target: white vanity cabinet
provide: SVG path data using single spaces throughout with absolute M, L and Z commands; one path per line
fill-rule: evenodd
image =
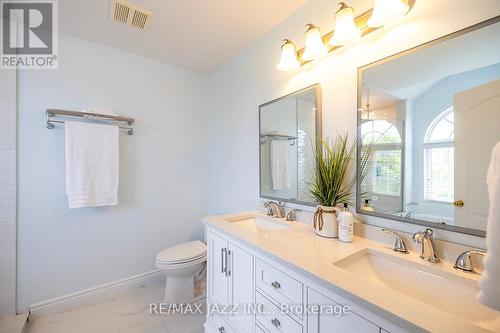
M 209 299 L 212 304 L 227 304 L 229 299 L 228 295 L 229 293 L 229 276 L 227 270 L 227 260 L 228 242 L 224 239 L 210 232 L 208 248 L 209 254 L 208 258 L 209 272 Z
M 315 310 L 310 312 L 307 317 L 307 333 L 322 333 L 339 332 L 362 333 L 379 333 L 380 329 L 378 326 L 368 321 L 352 312 L 343 313 L 338 315 L 332 311 L 332 306 L 338 309 L 342 306 L 334 301 L 310 288 L 309 288 L 307 297 L 308 307 Z
M 295 271 L 281 262 L 277 262 L 251 246 L 241 245 L 237 239 L 214 230 L 208 227 L 208 309 L 216 305 L 228 305 L 223 314 L 217 312 L 222 308 L 207 313 L 206 333 L 229 333 L 233 332 L 254 333 L 329 333 L 337 332 L 346 333 L 389 333 L 380 327 L 383 327 L 394 333 L 406 332 L 391 323 L 364 309 L 337 294 L 324 285 L 320 285 Z M 337 315 L 339 307 L 348 305 L 349 311 Z M 329 307 L 331 310 L 317 311 L 318 306 Z M 335 307 L 337 312 L 332 312 Z
M 209 266 L 209 283 L 208 287 L 210 304 L 216 305 L 218 308 L 213 308 L 213 312 L 220 315 L 216 320 L 226 320 L 230 322 L 230 326 L 237 332 L 253 332 L 253 315 L 244 314 L 245 310 L 243 307 L 253 303 L 253 294 L 254 290 L 253 275 L 253 255 L 245 251 L 218 235 L 211 232 L 209 235 L 209 256 L 208 260 Z M 232 329 L 227 327 L 223 331 L 228 332 Z M 222 325 L 216 325 L 219 332 Z

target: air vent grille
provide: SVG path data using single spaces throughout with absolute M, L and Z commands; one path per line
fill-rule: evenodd
M 123 0 L 112 0 L 111 7 L 111 17 L 113 20 L 133 26 L 141 30 L 144 30 L 149 22 L 152 12 L 139 7 L 128 2 Z
M 130 10 L 130 8 L 119 3 L 116 3 L 114 10 L 114 20 L 124 23 L 127 23 L 128 17 Z
M 132 25 L 140 29 L 144 29 L 148 18 L 148 15 L 142 12 L 136 11 L 135 10 L 133 16 L 132 21 Z

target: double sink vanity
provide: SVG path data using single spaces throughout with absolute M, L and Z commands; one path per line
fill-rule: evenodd
M 500 54 L 499 50 L 500 20 L 499 16 L 425 44 L 358 68 L 357 109 L 322 110 L 321 86 L 316 84 L 261 105 L 259 109 L 259 153 L 260 199 L 274 201 L 266 204 L 269 213 L 251 212 L 205 218 L 208 246 L 207 332 L 222 333 L 319 333 L 443 332 L 449 333 L 500 332 L 500 313 L 477 302 L 480 276 L 482 251 L 470 248 L 484 248 L 490 202 L 485 182 L 492 149 L 500 140 Z M 315 175 L 322 172 L 328 181 L 341 179 L 319 167 L 317 153 L 326 154 L 323 142 L 330 140 L 321 133 L 335 133 L 338 112 L 352 112 L 352 118 L 357 117 L 357 131 L 348 135 L 356 140 L 356 177 L 352 183 L 344 184 L 343 202 L 326 202 L 332 206 L 344 204 L 355 208 L 356 217 L 366 222 L 357 228 L 371 228 L 369 233 L 357 232 L 352 243 L 320 237 L 313 231 L 311 214 L 301 213 L 302 222 L 294 222 L 296 210 L 286 212 L 277 202 L 314 212 L 313 206 L 325 205 L 321 198 L 340 196 L 327 191 L 319 197 L 311 185 Z M 322 124 L 322 115 L 330 111 L 333 124 Z M 408 231 L 406 236 L 384 227 Z
M 352 243 L 343 243 L 337 240 L 318 237 L 309 224 L 270 217 L 258 211 L 230 215 L 203 218 L 207 231 L 208 247 L 207 332 L 221 333 L 242 332 L 284 332 L 288 333 L 347 332 L 457 332 L 500 332 L 500 318 L 497 312 L 482 305 L 475 299 L 478 289 L 479 274 L 455 270 L 452 263 L 442 260 L 438 264 L 421 259 L 419 254 L 414 252 L 404 253 L 394 251 L 393 247 L 366 238 L 356 237 Z

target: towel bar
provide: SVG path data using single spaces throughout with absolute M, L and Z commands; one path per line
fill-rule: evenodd
M 54 123 L 64 123 L 64 120 L 57 120 L 51 119 L 57 117 L 73 117 L 80 118 L 86 120 L 91 120 L 101 122 L 121 123 L 125 123 L 129 126 L 119 126 L 120 130 L 121 129 L 127 130 L 127 134 L 132 135 L 134 134 L 134 127 L 135 119 L 127 117 L 111 115 L 99 114 L 86 112 L 72 111 L 63 110 L 57 109 L 47 109 L 46 112 L 47 119 L 46 126 L 48 129 L 52 129 L 55 127 Z

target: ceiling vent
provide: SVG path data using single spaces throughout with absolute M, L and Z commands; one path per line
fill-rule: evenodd
M 111 18 L 116 21 L 130 25 L 139 29 L 140 30 L 144 30 L 149 22 L 152 12 L 139 7 L 128 2 L 123 0 L 112 0 L 111 5 Z

